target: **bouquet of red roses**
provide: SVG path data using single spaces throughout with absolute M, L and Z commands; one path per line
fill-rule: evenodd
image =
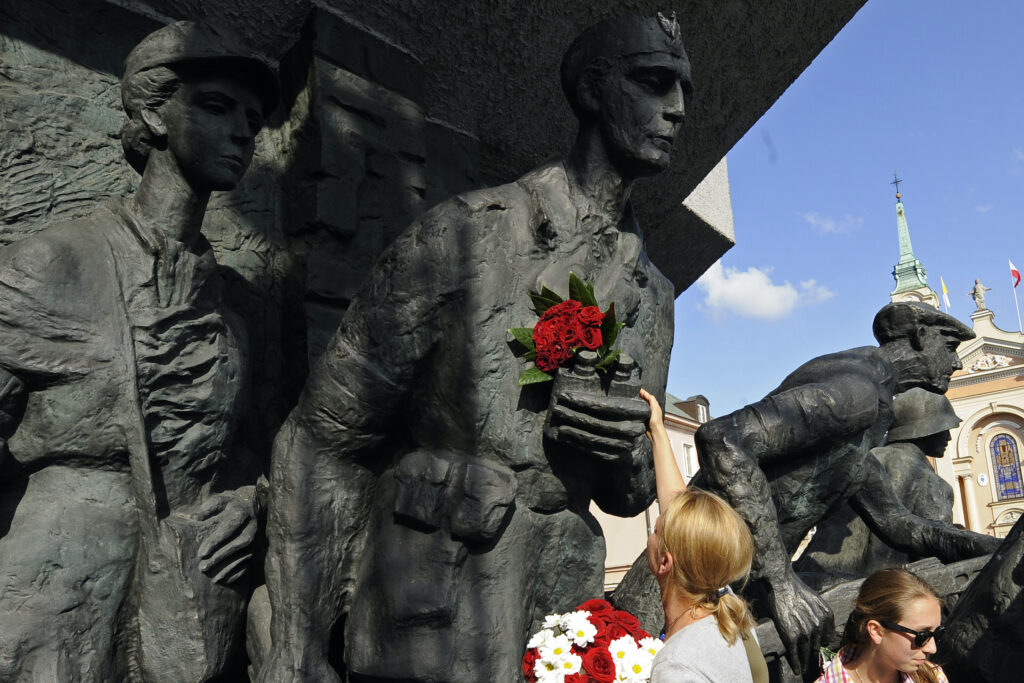
M 611 604 L 603 600 L 589 600 L 571 612 L 546 616 L 542 630 L 532 636 L 523 659 L 522 670 L 527 681 L 531 683 L 647 683 L 650 678 L 651 662 L 664 643 L 645 632 L 636 617 L 624 611 L 614 610 Z
M 597 369 L 603 372 L 608 370 L 618 358 L 620 350 L 611 348 L 623 324 L 615 320 L 614 302 L 602 313 L 595 298 L 592 284 L 583 282 L 577 275 L 569 273 L 569 298 L 564 300 L 557 294 L 543 285 L 540 292 L 531 292 L 530 296 L 540 320 L 533 327 L 511 328 L 509 331 L 521 348 L 517 354 L 534 363 L 534 367 L 524 370 L 519 379 L 519 386 L 552 380 L 557 369 L 565 364 L 580 349 L 595 350 L 598 354 Z

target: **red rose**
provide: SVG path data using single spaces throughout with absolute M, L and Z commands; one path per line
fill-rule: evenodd
M 604 315 L 597 306 L 589 306 L 582 308 L 578 316 L 579 322 L 584 326 L 600 326 L 603 321 Z
M 583 307 L 579 301 L 570 299 L 554 305 L 547 309 L 539 320 L 542 322 L 565 315 L 571 315 L 575 316 Z
M 578 611 L 587 611 L 594 615 L 614 611 L 613 606 L 608 601 L 601 599 L 592 599 L 584 602 L 575 609 Z
M 590 683 L 590 679 L 583 674 L 580 673 L 566 674 L 563 680 L 565 683 Z
M 606 631 L 602 631 L 598 630 L 600 631 L 595 635 L 592 643 L 592 647 L 602 648 L 601 647 L 607 648 L 612 640 Z
M 587 611 L 594 615 L 614 611 L 613 606 L 608 601 L 600 599 L 592 599 L 584 602 L 575 609 L 578 611 Z
M 539 651 L 535 648 L 529 648 L 524 655 L 522 663 L 522 670 L 526 680 L 532 682 L 536 681 L 535 668 L 535 662 L 539 656 Z
M 627 630 L 620 624 L 609 621 L 603 632 L 598 633 L 598 637 L 606 637 L 609 643 L 621 637 L 629 634 Z
M 642 631 L 642 626 L 637 618 L 628 612 L 617 610 L 607 617 L 611 625 L 618 625 L 625 629 L 629 634 L 635 637 L 637 633 Z
M 582 658 L 582 666 L 588 673 L 593 681 L 600 683 L 612 683 L 615 678 L 615 663 L 608 649 L 604 647 L 592 647 Z
M 582 329 L 579 325 L 566 325 L 559 330 L 560 341 L 567 347 L 577 346 L 580 342 L 580 340 Z
M 539 351 L 534 361 L 536 367 L 543 372 L 550 372 L 558 369 L 559 365 L 551 355 L 547 352 L 541 353 Z
M 603 341 L 601 332 L 599 328 L 591 327 L 583 327 L 581 329 L 579 343 L 586 348 L 590 350 L 596 350 L 602 345 Z
M 548 346 L 559 339 L 558 327 L 556 323 L 552 321 L 538 323 L 534 328 L 533 333 L 533 339 L 535 346 L 538 350 Z

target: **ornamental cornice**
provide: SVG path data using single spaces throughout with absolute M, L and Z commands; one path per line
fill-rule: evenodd
M 1009 342 L 1001 343 L 997 341 L 985 340 L 982 344 L 961 355 L 961 359 L 966 367 L 969 361 L 982 355 L 1001 355 L 1013 358 L 1024 359 L 1024 349 L 1018 344 Z
M 950 388 L 959 388 L 1016 376 L 1024 374 L 1024 365 L 1010 365 L 1012 366 L 990 370 L 984 370 L 958 376 L 951 378 L 950 383 Z

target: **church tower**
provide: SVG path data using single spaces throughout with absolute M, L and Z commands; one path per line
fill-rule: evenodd
M 897 188 L 896 196 L 897 224 L 900 253 L 900 257 L 893 271 L 893 276 L 897 285 L 890 295 L 891 302 L 900 302 L 905 301 L 925 303 L 939 309 L 939 299 L 937 293 L 927 285 L 926 272 L 921 262 L 914 256 L 905 211 L 898 188 L 899 178 L 894 174 L 894 184 Z

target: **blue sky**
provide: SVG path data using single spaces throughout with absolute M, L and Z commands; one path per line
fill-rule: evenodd
M 974 305 L 967 293 L 977 277 L 989 288 L 987 303 L 1001 329 L 1018 329 L 1007 259 L 1024 268 L 1024 54 L 1018 38 L 1024 22 L 1024 3 L 987 0 L 969 4 L 950 0 L 870 0 L 728 155 L 737 246 L 676 301 L 676 335 L 667 389 L 678 397 L 705 394 L 716 417 L 761 398 L 802 362 L 824 353 L 875 343 L 870 331 L 872 317 L 887 301 L 894 284 L 891 272 L 898 258 L 893 171 L 898 172 L 915 254 L 927 269 L 928 284 L 940 294 L 940 275 L 950 289 L 951 313 L 969 324 Z

